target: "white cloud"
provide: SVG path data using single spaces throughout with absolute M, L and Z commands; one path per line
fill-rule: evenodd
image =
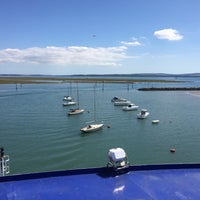
M 128 47 L 129 46 L 141 46 L 142 45 L 138 40 L 137 38 L 133 37 L 132 36 L 131 41 L 121 41 L 121 44 Z
M 129 42 L 121 41 L 121 44 L 127 46 L 141 46 L 141 43 L 137 41 L 133 41 Z
M 129 57 L 126 54 L 127 47 L 123 46 L 113 47 L 98 47 L 96 48 L 79 46 L 59 47 L 51 46 L 43 48 L 37 47 L 22 49 L 6 49 L 0 50 L 0 63 L 15 63 L 38 64 L 46 64 L 72 66 L 76 65 L 99 66 L 116 66 L 121 64 L 119 62 Z
M 183 39 L 183 37 L 177 30 L 173 29 L 162 29 L 164 30 L 159 30 L 154 32 L 154 36 L 158 38 L 159 39 L 166 39 L 172 41 L 179 40 Z

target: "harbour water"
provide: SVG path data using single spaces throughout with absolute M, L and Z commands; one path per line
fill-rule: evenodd
M 65 95 L 68 95 L 68 89 L 69 83 L 51 84 L 32 84 L 18 85 L 16 90 L 16 85 L 0 85 L 0 146 L 3 146 L 6 154 L 10 155 L 10 168 L 11 174 L 25 173 L 54 170 L 70 169 L 105 166 L 107 162 L 107 153 L 110 148 L 116 147 L 120 147 L 124 148 L 128 155 L 129 160 L 132 165 L 137 164 L 183 163 L 200 162 L 200 111 L 199 107 L 200 101 L 200 95 L 193 92 L 185 91 L 138 91 L 137 88 L 151 85 L 156 86 L 162 83 L 149 83 L 145 82 L 128 86 L 125 84 L 106 84 L 100 83 L 96 84 L 96 117 L 98 121 L 103 121 L 104 125 L 103 129 L 97 132 L 84 135 L 80 133 L 80 128 L 85 126 L 85 122 L 92 121 L 94 114 L 94 83 L 78 83 L 79 93 L 80 107 L 86 110 L 84 113 L 76 116 L 68 116 L 67 113 L 71 107 L 66 106 L 62 107 L 62 100 Z M 127 99 L 139 106 L 139 110 L 126 112 L 119 106 L 114 106 L 111 100 L 115 96 L 119 96 Z M 150 113 L 149 117 L 144 120 L 138 120 L 136 116 L 140 109 L 146 108 Z M 179 83 L 179 85 L 196 86 L 200 85 L 200 78 L 190 78 L 190 82 Z M 75 82 L 72 86 L 72 96 L 77 100 L 76 85 Z M 159 124 L 151 124 L 154 119 L 160 119 Z M 169 148 L 176 148 L 176 153 L 170 153 Z

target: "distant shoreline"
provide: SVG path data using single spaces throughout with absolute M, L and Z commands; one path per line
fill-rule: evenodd
M 156 80 L 140 79 L 135 79 L 117 78 L 102 78 L 104 77 L 98 78 L 92 78 L 84 77 L 74 78 L 68 77 L 70 78 L 60 77 L 0 77 L 0 84 L 54 84 L 70 82 L 90 83 L 120 83 L 133 84 L 137 82 L 160 82 L 164 83 L 175 82 L 182 82 L 184 81 L 170 80 L 162 80 L 154 79 Z
M 200 73 L 182 73 L 178 74 L 160 73 L 130 73 L 128 74 L 80 74 L 62 75 L 56 75 L 38 74 L 0 74 L 0 77 L 56 77 L 60 78 L 71 77 L 78 77 L 82 78 L 93 77 L 148 77 L 163 77 L 161 78 L 168 77 L 172 77 L 176 78 L 181 77 L 189 77 L 196 78 L 200 77 Z

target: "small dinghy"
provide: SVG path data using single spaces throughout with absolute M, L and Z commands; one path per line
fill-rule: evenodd
M 156 120 L 152 120 L 152 124 L 158 124 L 159 122 L 159 120 L 155 119 Z

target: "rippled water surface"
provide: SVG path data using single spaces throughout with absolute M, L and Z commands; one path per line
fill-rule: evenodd
M 10 155 L 10 163 L 11 173 L 22 173 L 66 169 L 105 166 L 107 162 L 107 153 L 110 148 L 115 147 L 120 147 L 124 148 L 128 155 L 131 164 L 174 163 L 200 162 L 200 111 L 199 107 L 200 103 L 200 96 L 195 93 L 184 91 L 163 91 L 145 92 L 139 91 L 135 88 L 148 84 L 142 83 L 127 87 L 127 84 L 104 84 L 98 83 L 96 86 L 96 116 L 98 121 L 104 121 L 104 128 L 97 132 L 85 135 L 81 135 L 80 128 L 85 126 L 85 122 L 93 120 L 94 114 L 94 84 L 83 84 L 79 83 L 79 92 L 80 106 L 86 110 L 83 114 L 74 116 L 68 116 L 67 113 L 71 107 L 62 107 L 62 99 L 64 95 L 68 95 L 68 83 L 63 84 L 30 84 L 19 86 L 17 90 L 15 85 L 0 85 L 0 146 L 4 147 L 6 153 Z M 136 116 L 139 111 L 134 111 L 128 112 L 122 111 L 122 107 L 114 106 L 111 100 L 114 96 L 120 96 L 126 98 L 139 106 L 139 109 L 146 108 L 150 113 L 149 117 L 144 120 L 138 120 Z M 76 84 L 72 84 L 72 96 L 77 100 L 77 89 Z M 186 83 L 193 86 L 200 84 L 196 78 L 194 82 Z M 160 119 L 160 124 L 152 124 L 152 119 Z M 168 151 L 172 146 L 177 151 L 173 154 Z M 106 127 L 110 124 L 110 128 Z

